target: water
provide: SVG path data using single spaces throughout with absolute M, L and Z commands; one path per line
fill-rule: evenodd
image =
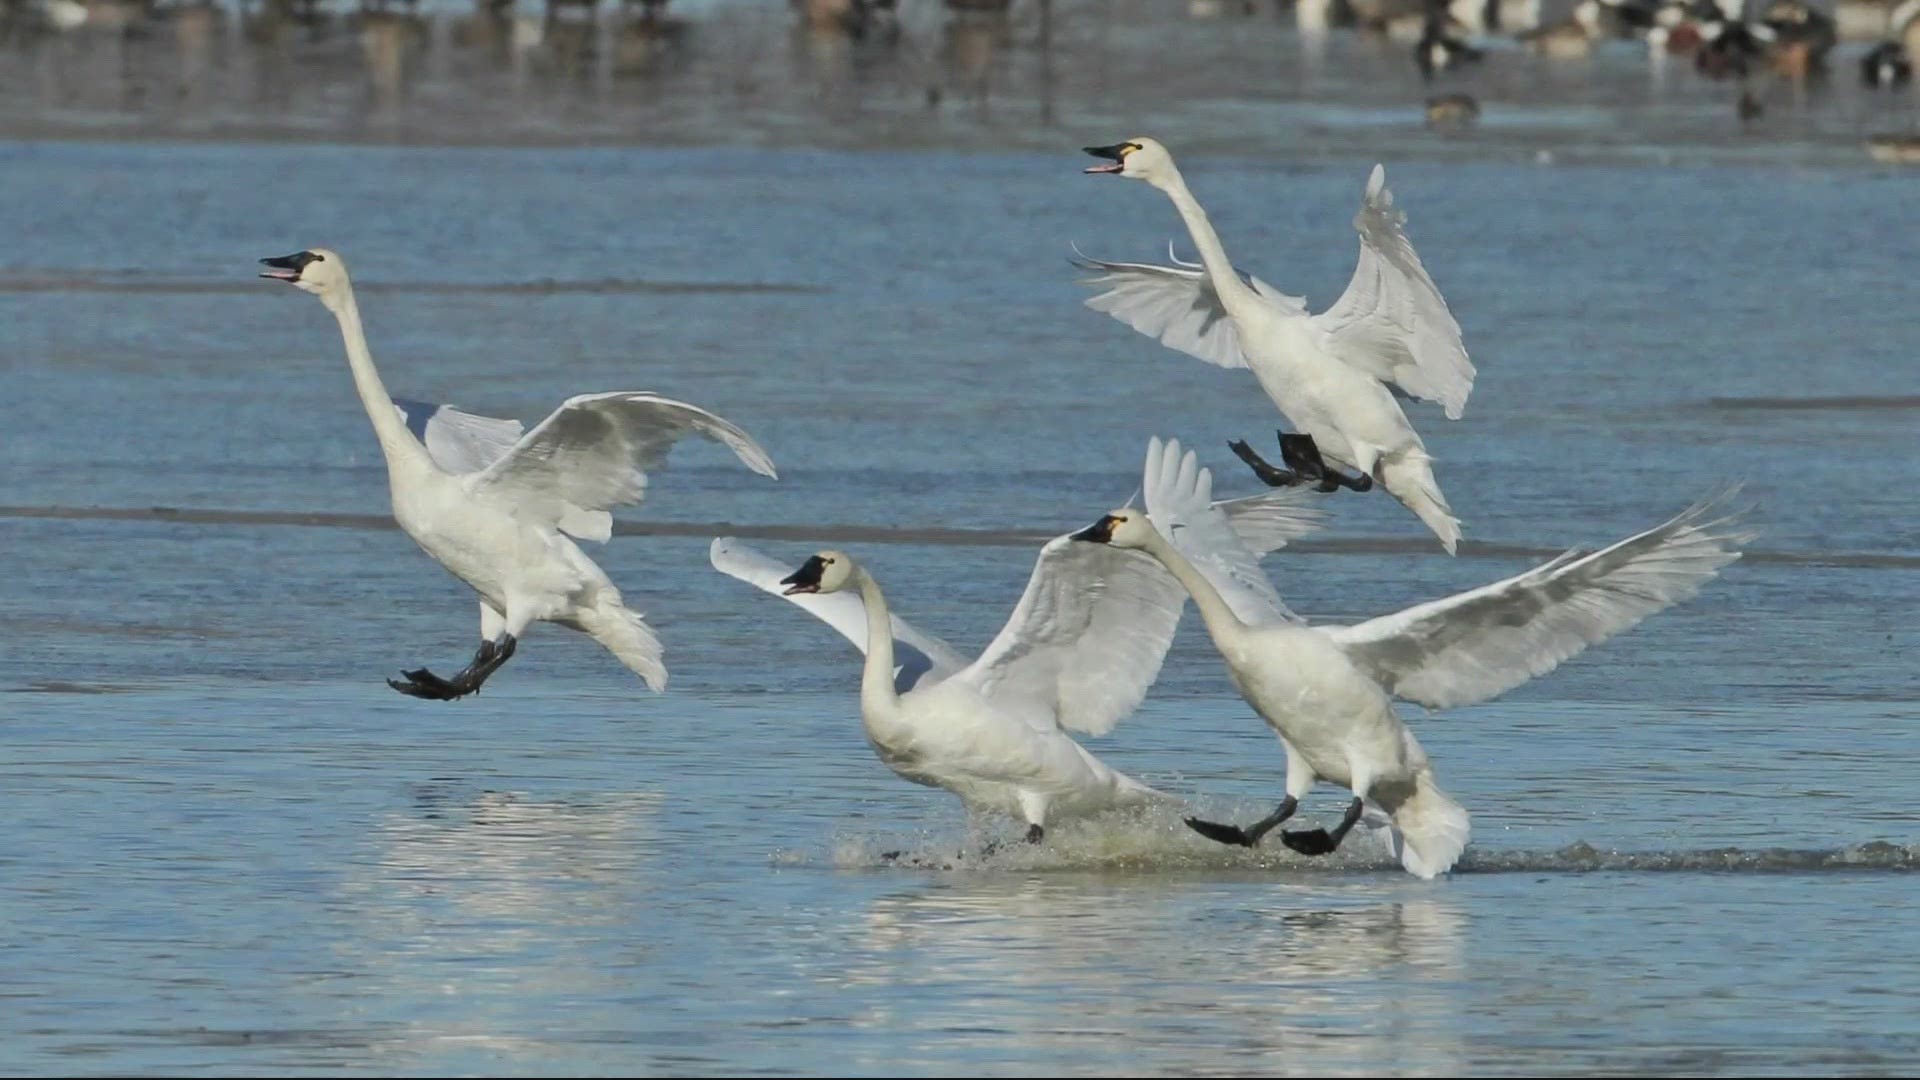
M 458 663 L 474 644 L 471 596 L 390 529 L 1 515 L 0 761 L 9 814 L 0 836 L 0 1070 L 22 1073 L 1274 1073 L 1907 1072 L 1920 1057 L 1913 791 L 1920 516 L 1915 516 L 1907 179 L 1842 164 L 1547 168 L 1392 154 L 1388 174 L 1483 371 L 1466 420 L 1418 416 L 1473 540 L 1539 549 L 1618 538 L 1744 476 L 1764 537 L 1700 597 L 1489 705 L 1409 718 L 1476 828 L 1460 873 L 1428 884 L 1399 873 L 1370 834 L 1325 864 L 1205 844 L 1169 814 L 1060 827 L 1043 847 L 979 855 L 1008 825 L 966 821 L 950 796 L 900 783 L 872 758 L 858 731 L 855 651 L 802 613 L 706 568 L 704 534 L 618 537 L 600 557 L 666 639 L 673 689 L 656 697 L 584 639 L 541 629 L 481 696 L 446 706 L 398 697 L 379 682 L 403 665 Z M 684 446 L 630 522 L 1050 532 L 1080 526 L 1131 493 L 1149 434 L 1196 443 L 1229 494 L 1253 490 L 1222 443 L 1265 434 L 1276 419 L 1247 378 L 1171 354 L 1076 304 L 1067 243 L 1107 257 L 1149 257 L 1178 224 L 1156 192 L 1079 172 L 1077 127 L 1051 152 L 469 149 L 17 142 L 0 147 L 0 504 L 381 515 L 383 475 L 326 315 L 308 296 L 252 278 L 254 257 L 328 244 L 353 262 L 375 351 L 394 391 L 532 420 L 574 391 L 649 387 L 709 406 L 755 432 L 782 467 L 778 484 L 753 477 L 714 446 Z M 1211 814 L 1250 819 L 1279 796 L 1282 758 L 1189 621 L 1148 704 L 1095 750 Z M 1371 161 L 1192 157 L 1188 176 L 1244 264 L 1324 305 L 1351 271 L 1350 214 Z M 1389 499 L 1339 495 L 1326 542 L 1269 561 L 1283 596 L 1314 618 L 1356 618 L 1494 579 L 1527 564 L 1480 548 L 1447 560 Z M 905 614 L 970 650 L 999 628 L 1031 568 L 1032 542 L 852 542 Z M 1330 821 L 1343 797 L 1323 788 L 1306 813 Z M 762 543 L 798 563 L 813 542 Z

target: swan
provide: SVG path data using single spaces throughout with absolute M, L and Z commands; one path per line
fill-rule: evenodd
M 865 733 L 879 758 L 905 780 L 949 790 L 971 810 L 1006 814 L 1026 822 L 1029 842 L 1040 842 L 1050 821 L 1168 798 L 1103 763 L 1068 734 L 1104 735 L 1143 700 L 1170 646 L 1184 602 L 1184 591 L 1157 563 L 1137 553 L 1078 544 L 1061 535 L 1045 544 L 1013 616 L 977 660 L 891 614 L 877 581 L 851 557 L 840 551 L 820 551 L 795 570 L 725 537 L 714 541 L 709 555 L 716 569 L 799 604 L 865 650 L 860 702 Z M 1216 512 L 1241 550 L 1271 551 L 1317 527 L 1322 516 L 1289 491 L 1218 504 Z M 1208 511 L 1211 481 L 1191 454 L 1166 453 L 1155 443 L 1145 465 L 1144 488 L 1167 513 Z
M 666 678 L 658 638 L 574 539 L 605 542 L 611 535 L 610 506 L 639 503 L 647 485 L 646 470 L 661 465 L 674 442 L 692 432 L 723 443 L 757 474 L 776 477 L 771 458 L 743 430 L 705 410 L 650 393 L 620 392 L 574 396 L 524 436 L 517 421 L 477 416 L 453 408 L 390 400 L 370 356 L 346 267 L 338 253 L 317 248 L 260 261 L 270 269 L 260 276 L 285 281 L 319 298 L 339 322 L 352 375 L 387 463 L 392 508 L 398 524 L 425 552 L 480 594 L 480 644 L 472 662 L 449 680 L 420 667 L 387 682 L 397 691 L 416 697 L 448 701 L 473 693 L 516 652 L 517 642 L 532 621 L 552 622 L 587 633 L 655 690 L 664 689 Z
M 1247 828 L 1188 818 L 1190 828 L 1217 842 L 1251 847 L 1292 815 L 1317 779 L 1344 785 L 1354 797 L 1336 828 L 1282 833 L 1286 845 L 1306 856 L 1334 851 L 1371 802 L 1393 820 L 1398 857 L 1407 871 L 1426 879 L 1449 870 L 1465 848 L 1470 829 L 1468 813 L 1439 787 L 1426 752 L 1394 712 L 1394 697 L 1439 710 L 1489 700 L 1689 596 L 1738 555 L 1752 534 L 1736 529 L 1738 512 L 1724 510 L 1725 495 L 1696 504 L 1668 521 L 1590 555 L 1572 551 L 1509 579 L 1351 626 L 1313 626 L 1289 612 L 1223 516 L 1205 506 L 1157 507 L 1149 492 L 1146 510 L 1116 509 L 1073 536 L 1074 541 L 1142 551 L 1161 562 L 1193 598 L 1234 686 L 1278 734 L 1287 758 L 1285 796 L 1273 813 Z
M 1180 351 L 1222 367 L 1246 367 L 1300 434 L 1280 437 L 1289 470 L 1273 469 L 1241 442 L 1233 448 L 1270 485 L 1317 479 L 1326 492 L 1340 486 L 1367 491 L 1375 479 L 1430 527 L 1451 554 L 1461 530 L 1432 474 L 1431 459 L 1388 385 L 1414 397 L 1440 402 L 1451 420 L 1461 416 L 1475 376 L 1456 322 L 1403 232 L 1404 214 L 1395 209 L 1380 166 L 1374 166 L 1355 225 L 1361 241 L 1357 267 L 1343 296 L 1327 311 L 1311 316 L 1303 302 L 1233 268 L 1217 235 L 1163 145 L 1148 137 L 1085 150 L 1112 163 L 1085 170 L 1144 180 L 1168 195 L 1185 221 L 1203 262 L 1169 266 L 1104 262 L 1078 256 L 1074 265 L 1100 273 L 1085 283 L 1106 288 L 1086 303 Z M 1327 468 L 1321 455 L 1359 471 L 1349 478 Z

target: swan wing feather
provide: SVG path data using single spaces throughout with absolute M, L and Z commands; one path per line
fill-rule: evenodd
M 793 566 L 780 562 L 730 537 L 714 539 L 710 547 L 710 561 L 717 570 L 790 602 L 821 619 L 864 652 L 868 644 L 865 608 L 857 592 L 785 595 L 781 579 L 791 574 Z M 967 660 L 943 640 L 921 631 L 896 614 L 891 617 L 895 658 L 895 691 L 900 693 L 942 681 L 966 666 Z
M 1178 441 L 1154 438 L 1149 441 L 1145 506 L 1158 531 L 1212 584 L 1240 620 L 1252 626 L 1300 621 L 1282 602 L 1226 506 L 1211 501 L 1211 471 L 1199 466 L 1195 452 L 1183 449 Z
M 1106 262 L 1085 257 L 1076 250 L 1073 265 L 1094 274 L 1082 283 L 1102 290 L 1085 301 L 1088 307 L 1105 313 L 1167 346 L 1223 368 L 1248 367 L 1237 330 L 1204 270 L 1185 264 L 1170 267 L 1141 263 Z M 1248 275 L 1243 275 L 1256 292 L 1289 314 L 1305 316 L 1305 304 Z
M 1458 324 L 1407 237 L 1404 212 L 1395 207 L 1380 164 L 1375 166 L 1354 224 L 1360 239 L 1358 262 L 1345 293 L 1326 311 L 1313 320 L 1327 335 L 1329 351 L 1344 362 L 1416 398 L 1441 403 L 1448 418 L 1459 419 L 1472 389 L 1476 371 L 1463 345 Z
M 645 392 L 613 392 L 572 397 L 488 467 L 470 478 L 471 490 L 509 500 L 523 518 L 550 523 L 578 538 L 603 541 L 611 535 L 610 507 L 641 502 L 646 491 L 648 470 L 662 466 L 672 446 L 686 435 L 697 434 L 728 446 L 752 471 L 767 477 L 777 476 L 771 458 L 748 434 L 728 421 L 697 406 Z
M 1664 523 L 1590 554 L 1572 550 L 1514 577 L 1355 625 L 1324 628 L 1350 659 L 1395 696 L 1437 709 L 1485 701 L 1550 670 L 1578 653 L 1695 594 L 1702 585 L 1735 559 L 1755 534 L 1738 527 L 1744 509 L 1728 507 L 1736 487 L 1694 505 Z
M 1026 716 L 1035 726 L 1057 726 L 1091 735 L 1105 734 L 1140 704 L 1158 674 L 1177 627 L 1187 593 L 1166 569 L 1145 553 L 1057 537 L 1044 545 L 1022 597 L 1004 628 L 962 676 L 1002 707 Z M 1149 445 L 1142 486 L 1149 517 L 1165 535 L 1171 523 L 1210 513 L 1231 544 L 1244 550 L 1239 530 L 1244 529 L 1263 550 L 1271 550 L 1317 526 L 1320 517 L 1291 492 L 1216 505 L 1211 502 L 1211 478 L 1190 453 L 1182 454 L 1177 443 L 1164 448 L 1156 438 Z
M 506 454 L 521 437 L 524 428 L 519 420 L 494 418 L 466 412 L 450 405 L 429 403 L 392 398 L 394 408 L 408 428 L 423 444 L 436 465 L 448 473 L 459 474 L 478 472 Z

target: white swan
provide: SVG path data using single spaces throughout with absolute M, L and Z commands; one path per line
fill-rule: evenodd
M 1362 241 L 1356 270 L 1343 296 L 1328 311 L 1312 316 L 1303 302 L 1233 268 L 1216 233 L 1165 148 L 1148 137 L 1086 151 L 1114 163 L 1085 170 L 1144 180 L 1167 194 L 1185 221 L 1203 262 L 1166 266 L 1075 259 L 1080 268 L 1102 272 L 1086 283 L 1106 288 L 1086 303 L 1175 349 L 1224 368 L 1247 367 L 1299 434 L 1280 436 L 1287 470 L 1274 469 L 1242 442 L 1233 449 L 1270 485 L 1318 479 L 1324 491 L 1342 485 L 1364 492 L 1375 479 L 1424 521 L 1450 553 L 1456 549 L 1461 530 L 1432 474 L 1431 459 L 1388 385 L 1410 396 L 1440 402 L 1451 419 L 1461 416 L 1476 373 L 1462 345 L 1459 328 L 1403 231 L 1404 214 L 1394 209 L 1381 166 L 1375 166 L 1354 224 Z M 1350 478 L 1328 469 L 1321 455 L 1359 471 Z
M 878 584 L 853 559 L 837 551 L 821 551 L 794 571 L 727 538 L 715 540 L 710 555 L 717 569 L 798 603 L 866 650 L 860 705 L 866 733 L 881 760 L 906 780 L 950 790 L 972 809 L 1005 813 L 1028 823 L 1028 839 L 1037 843 L 1049 821 L 1162 798 L 1160 793 L 1108 767 L 1069 736 L 1068 731 L 1102 735 L 1138 706 L 1159 671 L 1184 606 L 1184 590 L 1160 565 L 1136 553 L 1073 543 L 1063 536 L 1046 543 L 1012 619 L 977 660 L 970 661 L 950 646 L 890 614 Z M 1317 527 L 1321 516 L 1288 493 L 1271 493 L 1218 506 L 1235 544 L 1269 551 Z M 1148 460 L 1144 486 L 1167 512 L 1199 513 L 1210 508 L 1210 480 L 1191 455 L 1161 455 L 1157 446 Z
M 448 701 L 471 693 L 512 656 L 527 625 L 539 620 L 586 632 L 657 690 L 666 684 L 660 643 L 640 615 L 625 606 L 619 591 L 572 539 L 604 541 L 611 536 L 610 506 L 640 502 L 647 483 L 646 469 L 660 466 L 674 442 L 692 432 L 726 444 L 757 474 L 775 476 L 771 459 L 744 431 L 703 409 L 648 393 L 619 392 L 575 396 L 523 437 L 518 422 L 477 416 L 446 407 L 391 401 L 373 364 L 344 262 L 335 252 L 317 249 L 260 261 L 272 269 L 261 276 L 286 281 L 318 297 L 339 321 L 351 372 L 386 459 L 393 512 L 402 529 L 431 556 L 480 594 L 481 643 L 471 664 L 449 680 L 419 668 L 388 684 L 412 696 Z
M 1346 786 L 1355 796 L 1336 829 L 1282 833 L 1287 846 L 1310 856 L 1334 851 L 1371 801 L 1394 820 L 1402 865 L 1413 874 L 1428 879 L 1452 867 L 1469 839 L 1469 815 L 1439 788 L 1424 750 L 1394 712 L 1393 696 L 1439 709 L 1488 700 L 1687 597 L 1729 563 L 1752 534 L 1737 530 L 1721 498 L 1697 504 L 1667 522 L 1590 555 L 1571 551 L 1510 579 L 1355 625 L 1312 627 L 1288 612 L 1222 515 L 1210 509 L 1184 514 L 1157 505 L 1149 497 L 1146 511 L 1115 510 L 1072 538 L 1146 552 L 1164 564 L 1192 596 L 1235 687 L 1279 735 L 1287 760 L 1286 795 L 1273 814 L 1246 829 L 1188 818 L 1193 829 L 1219 842 L 1252 846 L 1292 814 L 1318 778 Z

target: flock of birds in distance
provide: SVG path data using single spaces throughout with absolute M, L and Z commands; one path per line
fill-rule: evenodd
M 822 550 L 795 568 L 722 537 L 709 550 L 715 568 L 803 607 L 865 651 L 859 708 L 874 752 L 901 778 L 953 792 L 973 811 L 1011 815 L 1037 844 L 1052 821 L 1177 799 L 1107 766 L 1071 736 L 1105 734 L 1145 699 L 1191 596 L 1234 687 L 1279 736 L 1286 758 L 1285 797 L 1271 814 L 1245 827 L 1187 817 L 1191 829 L 1219 843 L 1252 847 L 1289 818 L 1318 779 L 1346 787 L 1353 796 L 1336 827 L 1282 832 L 1284 845 L 1307 856 L 1331 853 L 1372 807 L 1400 864 L 1425 879 L 1452 868 L 1469 839 L 1469 815 L 1438 786 L 1432 764 L 1394 709 L 1395 698 L 1439 710 L 1489 700 L 1694 593 L 1750 541 L 1727 491 L 1597 552 L 1572 551 L 1510 578 L 1353 625 L 1310 624 L 1286 608 L 1258 561 L 1322 523 L 1313 501 L 1333 491 L 1382 489 L 1413 512 L 1451 554 L 1462 533 L 1402 401 L 1436 402 L 1450 420 L 1461 416 L 1476 377 L 1451 312 L 1412 247 L 1378 165 L 1354 221 L 1360 240 L 1358 263 L 1344 295 L 1322 313 L 1235 267 L 1166 148 L 1150 138 L 1087 149 L 1104 162 L 1085 171 L 1144 181 L 1168 195 L 1187 227 L 1201 260 L 1163 265 L 1075 259 L 1096 291 L 1087 304 L 1172 348 L 1223 368 L 1247 368 L 1289 422 L 1276 467 L 1243 441 L 1231 446 L 1270 490 L 1251 497 L 1215 502 L 1210 471 L 1176 441 L 1148 441 L 1141 500 L 1045 544 L 1011 619 L 978 657 L 969 657 L 892 613 L 876 580 L 847 552 Z M 511 658 L 530 623 L 551 622 L 588 634 L 657 691 L 666 683 L 660 640 L 577 542 L 610 539 L 612 506 L 638 503 L 676 440 L 694 433 L 727 445 L 755 473 L 774 478 L 773 460 L 743 429 L 699 407 L 644 391 L 573 396 L 536 427 L 390 397 L 373 365 L 344 260 L 318 248 L 264 261 L 266 274 L 314 295 L 337 317 L 354 381 L 385 456 L 394 518 L 421 548 L 479 594 L 480 642 L 471 662 L 449 678 L 419 667 L 388 683 L 410 696 L 447 701 L 474 693 Z
M 1764 111 L 1759 99 L 1748 87 L 1748 76 L 1772 73 L 1801 89 L 1826 76 L 1828 55 L 1841 37 L 1834 17 L 1803 0 L 1768 0 L 1757 19 L 1748 19 L 1746 0 L 1578 0 L 1566 20 L 1539 26 L 1533 18 L 1513 37 L 1541 54 L 1557 58 L 1586 57 L 1601 40 L 1644 39 L 1651 62 L 1663 66 L 1670 57 L 1690 57 L 1695 70 L 1707 79 L 1738 79 L 1741 88 L 1736 107 L 1742 121 L 1756 119 Z M 1375 19 L 1387 33 L 1410 37 L 1419 26 L 1412 50 L 1414 62 L 1428 80 L 1484 58 L 1484 51 L 1469 43 L 1473 36 L 1500 29 L 1502 0 L 1425 0 L 1420 14 Z M 1874 90 L 1901 90 L 1913 81 L 1912 49 L 1920 48 L 1920 0 L 1903 0 L 1887 10 L 1883 38 L 1859 57 L 1858 70 L 1863 85 Z M 1444 128 L 1463 126 L 1478 117 L 1478 104 L 1467 94 L 1444 94 L 1427 100 L 1429 124 Z

